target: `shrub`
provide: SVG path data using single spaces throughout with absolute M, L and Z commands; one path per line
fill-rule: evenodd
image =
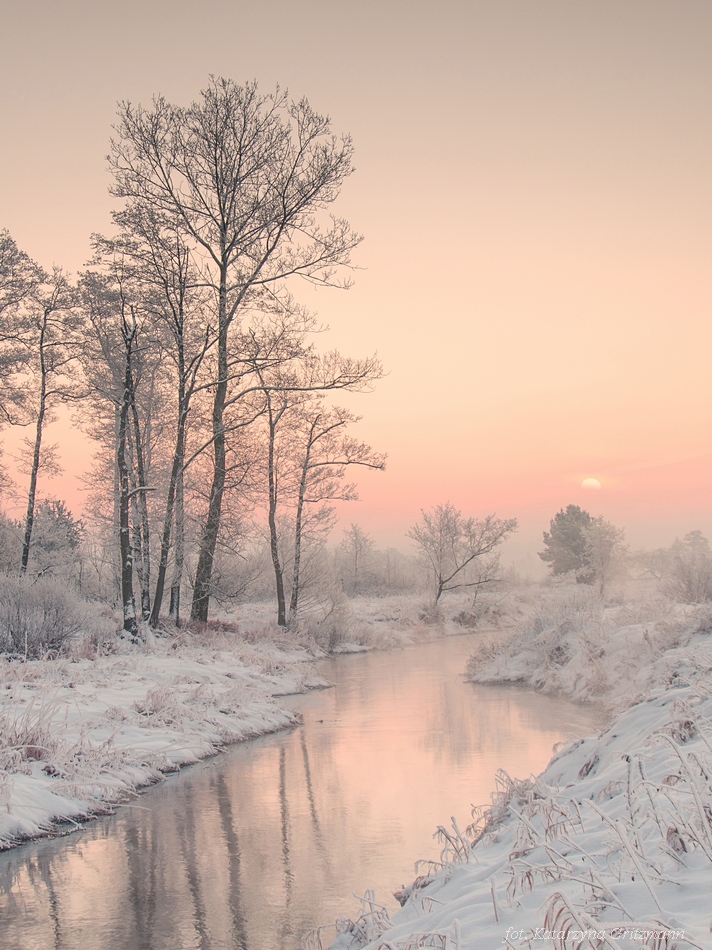
M 671 558 L 667 574 L 663 581 L 663 591 L 673 599 L 683 603 L 702 603 L 712 600 L 712 553 L 706 538 L 698 531 L 688 533 L 683 539 L 675 542 L 671 549 Z
M 300 621 L 300 631 L 312 640 L 318 647 L 326 652 L 331 653 L 348 644 L 367 646 L 371 645 L 371 635 L 367 626 L 359 623 L 352 606 L 344 594 L 334 590 L 318 611 L 314 610 Z
M 59 652 L 80 629 L 83 617 L 83 605 L 76 593 L 61 580 L 52 577 L 33 579 L 23 576 L 8 575 L 0 578 L 0 652 L 21 656 L 30 659 L 40 658 L 51 652 Z

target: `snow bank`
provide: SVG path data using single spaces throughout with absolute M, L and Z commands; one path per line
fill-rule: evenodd
M 620 711 L 637 698 L 644 697 L 660 676 L 655 664 L 673 649 L 687 644 L 696 633 L 712 629 L 712 611 L 709 605 L 682 605 L 660 597 L 617 605 L 605 605 L 590 587 L 540 589 L 529 604 L 518 602 L 520 617 L 513 629 L 484 636 L 468 665 L 467 675 L 473 682 L 486 683 L 517 682 L 545 692 L 560 693 L 577 700 L 603 703 L 613 711 Z
M 463 833 L 454 820 L 450 829 L 438 829 L 443 848 L 441 866 L 427 868 L 400 897 L 406 904 L 393 921 L 368 892 L 356 919 L 341 918 L 335 928 L 323 928 L 304 937 L 305 950 L 358 950 L 413 950 L 424 947 L 446 950 L 484 950 L 496 947 L 567 950 L 591 948 L 668 950 L 709 947 L 712 918 L 709 883 L 712 872 L 712 644 L 708 635 L 694 635 L 687 649 L 670 650 L 649 665 L 645 678 L 658 684 L 646 698 L 623 711 L 602 735 L 571 744 L 559 752 L 541 776 L 520 782 L 500 772 L 497 793 L 490 808 L 474 810 L 474 823 Z
M 254 638 L 252 643 L 232 633 L 207 631 L 202 634 L 155 640 L 142 648 L 123 647 L 123 653 L 91 659 L 40 661 L 4 661 L 0 667 L 0 848 L 6 848 L 26 838 L 58 830 L 57 822 L 72 822 L 103 811 L 133 795 L 136 789 L 160 780 L 162 774 L 215 753 L 225 744 L 279 729 L 296 722 L 296 715 L 279 707 L 273 698 L 327 684 L 314 673 L 312 654 L 286 640 Z
M 314 672 L 313 659 L 332 653 L 391 648 L 462 632 L 463 627 L 444 613 L 437 623 L 426 623 L 423 604 L 414 596 L 344 598 L 311 615 L 298 632 L 282 632 L 274 626 L 272 603 L 246 604 L 239 608 L 239 625 L 229 616 L 201 631 L 155 638 L 148 630 L 144 647 L 131 647 L 116 639 L 113 620 L 92 616 L 93 633 L 70 644 L 70 655 L 53 660 L 0 660 L 0 850 L 31 837 L 67 829 L 89 815 L 101 813 L 135 794 L 137 789 L 160 780 L 163 774 L 217 752 L 223 745 L 295 724 L 296 715 L 279 707 L 274 698 L 326 685 Z

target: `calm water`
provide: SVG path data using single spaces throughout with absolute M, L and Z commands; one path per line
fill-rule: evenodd
M 560 739 L 589 733 L 603 725 L 595 711 L 512 687 L 477 687 L 462 680 L 466 659 L 477 640 L 458 637 L 393 652 L 336 658 L 322 663 L 322 671 L 337 687 L 294 699 L 291 704 L 302 711 L 305 724 L 287 732 L 248 742 L 169 779 L 111 817 L 88 823 L 85 829 L 66 838 L 26 845 L 0 856 L 0 948 L 10 950 L 297 950 L 303 932 L 357 909 L 352 893 L 375 887 L 377 898 L 395 910 L 392 891 L 414 877 L 414 860 L 440 855 L 431 833 L 454 814 L 462 828 L 470 822 L 470 805 L 488 802 L 498 767 L 522 778 L 542 769 Z

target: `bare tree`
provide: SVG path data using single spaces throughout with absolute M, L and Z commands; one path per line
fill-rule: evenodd
M 177 624 L 180 619 L 180 596 L 185 556 L 184 482 L 188 439 L 188 422 L 194 396 L 203 386 L 201 375 L 206 358 L 216 343 L 216 333 L 212 320 L 209 293 L 201 284 L 200 276 L 182 232 L 169 217 L 155 212 L 153 208 L 137 204 L 113 216 L 120 229 L 119 235 L 109 239 L 97 236 L 95 240 L 96 262 L 105 264 L 118 256 L 123 260 L 144 308 L 152 321 L 153 345 L 161 346 L 171 370 L 173 390 L 169 398 L 174 404 L 175 422 L 172 428 L 173 445 L 165 501 L 155 592 L 149 613 L 151 625 L 155 627 L 159 621 L 164 595 L 171 549 L 174 553 L 174 567 L 171 585 L 170 612 Z M 143 499 L 143 514 L 148 513 L 144 497 L 138 495 L 139 504 Z
M 438 603 L 442 595 L 446 592 L 462 588 L 477 588 L 496 579 L 498 575 L 498 557 L 491 552 L 517 528 L 516 519 L 499 519 L 492 515 L 482 519 L 466 518 L 450 503 L 436 506 L 431 512 L 421 511 L 422 520 L 410 529 L 407 536 L 416 542 L 432 573 L 434 581 L 434 604 Z
M 624 540 L 624 531 L 601 517 L 591 519 L 591 524 L 582 531 L 585 541 L 585 565 L 582 569 L 585 574 L 587 583 L 595 582 L 601 597 L 612 581 L 622 576 L 625 570 L 625 561 L 628 550 Z
M 27 570 L 34 521 L 39 471 L 42 460 L 44 430 L 53 404 L 68 398 L 73 388 L 70 367 L 76 348 L 81 320 L 76 308 L 76 296 L 64 273 L 56 267 L 50 277 L 17 246 L 7 231 L 0 232 L 0 421 L 34 425 L 34 438 L 30 443 L 29 482 L 20 565 L 22 574 Z
M 239 86 L 226 79 L 212 79 L 198 101 L 183 109 L 157 97 L 149 110 L 122 103 L 110 160 L 115 179 L 114 194 L 127 200 L 127 210 L 146 207 L 168 218 L 194 251 L 204 286 L 212 292 L 217 336 L 217 355 L 213 380 L 212 427 L 213 472 L 208 508 L 202 532 L 193 593 L 192 618 L 207 621 L 214 555 L 219 531 L 226 475 L 226 438 L 224 417 L 229 398 L 234 325 L 266 294 L 279 296 L 284 279 L 295 274 L 322 284 L 335 284 L 334 267 L 349 263 L 350 253 L 359 240 L 345 221 L 332 218 L 326 229 L 320 226 L 317 214 L 332 205 L 352 167 L 351 139 L 337 140 L 331 133 L 329 120 L 314 112 L 306 100 L 292 103 L 282 91 L 260 96 L 255 83 Z
M 307 506 L 314 506 L 316 510 L 315 520 L 323 520 L 325 512 L 334 500 L 350 501 L 358 498 L 355 485 L 343 482 L 347 470 L 354 466 L 384 471 L 386 456 L 348 434 L 347 428 L 361 418 L 339 407 L 329 409 L 315 406 L 309 410 L 302 410 L 302 427 L 301 456 L 298 470 L 299 478 L 296 499 L 292 588 L 290 603 L 290 624 L 297 621 L 301 583 L 301 553 L 306 530 Z
M 354 500 L 357 496 L 354 485 L 343 483 L 346 469 L 355 465 L 377 469 L 385 468 L 385 457 L 347 434 L 346 428 L 360 419 L 344 409 L 325 407 L 324 392 L 345 389 L 353 391 L 367 389 L 382 373 L 380 363 L 373 358 L 359 361 L 347 359 L 334 351 L 318 358 L 311 350 L 304 350 L 297 368 L 280 366 L 270 372 L 256 368 L 265 400 L 267 428 L 268 521 L 270 536 L 270 550 L 275 576 L 279 626 L 287 626 L 287 615 L 284 579 L 284 559 L 281 553 L 277 521 L 279 505 L 294 510 L 292 585 L 289 612 L 289 623 L 296 622 L 301 584 L 302 547 L 307 531 L 308 507 L 312 505 L 312 527 L 317 525 L 322 535 L 332 526 L 326 503 L 337 500 Z
M 44 271 L 24 252 L 19 249 L 7 230 L 1 230 L 0 235 L 0 424 L 18 422 L 18 411 L 25 402 L 26 390 L 19 382 L 18 372 L 26 367 L 32 353 L 28 336 L 29 325 L 26 306 L 46 277 Z
M 363 584 L 363 574 L 374 549 L 374 539 L 356 524 L 352 523 L 349 529 L 344 530 L 344 535 L 340 548 L 347 561 L 349 578 L 348 586 L 353 592 L 358 592 Z
M 82 318 L 78 310 L 76 290 L 69 283 L 66 276 L 59 268 L 55 268 L 52 275 L 27 301 L 27 327 L 24 338 L 29 351 L 28 368 L 30 372 L 27 403 L 31 405 L 35 426 L 35 434 L 31 449 L 30 474 L 20 569 L 23 574 L 27 569 L 32 539 L 38 479 L 42 458 L 44 429 L 53 405 L 79 394 L 71 371 L 81 339 Z
M 124 629 L 134 641 L 138 636 L 134 591 L 134 561 L 136 552 L 140 560 L 139 578 L 142 586 L 141 595 L 144 619 L 147 612 L 146 600 L 148 593 L 145 566 L 150 557 L 143 506 L 134 508 L 134 529 L 132 533 L 132 506 L 137 496 L 144 496 L 150 489 L 146 482 L 146 467 L 144 463 L 144 437 L 137 419 L 137 386 L 142 377 L 150 376 L 142 364 L 152 351 L 141 343 L 147 318 L 133 298 L 122 268 L 122 261 L 118 260 L 108 275 L 89 272 L 83 276 L 81 287 L 90 331 L 81 357 L 88 388 L 99 402 L 110 406 L 113 414 L 112 429 L 115 448 L 115 517 L 118 524 L 120 583 Z

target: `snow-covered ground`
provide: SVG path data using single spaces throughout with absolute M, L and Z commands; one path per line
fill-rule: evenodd
M 587 590 L 528 588 L 479 608 L 479 620 L 499 619 L 501 630 L 480 634 L 481 648 L 471 662 L 470 676 L 482 682 L 517 682 L 604 704 L 618 715 L 605 733 L 563 748 L 540 778 L 497 776 L 499 792 L 490 806 L 477 811 L 469 829 L 465 819 L 441 829 L 442 865 L 424 869 L 402 896 L 405 908 L 391 921 L 373 898 L 338 924 L 307 936 L 306 948 L 412 950 L 418 947 L 465 950 L 499 947 L 568 950 L 589 947 L 670 949 L 709 946 L 712 917 L 709 882 L 712 871 L 712 641 L 709 610 L 649 598 L 604 606 Z M 278 633 L 260 606 L 241 608 L 240 624 L 217 624 L 202 632 L 159 637 L 139 647 L 90 640 L 57 660 L 4 661 L 0 667 L 0 847 L 61 828 L 130 797 L 171 770 L 211 754 L 227 743 L 291 725 L 295 715 L 281 708 L 277 697 L 326 684 L 316 675 L 313 661 L 325 652 L 394 646 L 471 628 L 478 617 L 453 601 L 438 618 L 409 596 L 345 603 L 299 637 Z
M 513 593 L 508 603 L 509 628 L 482 636 L 479 647 L 468 666 L 469 678 L 480 683 L 519 683 L 546 692 L 563 694 L 577 700 L 604 704 L 611 712 L 622 711 L 660 682 L 661 672 L 657 663 L 676 648 L 687 644 L 695 632 L 712 630 L 712 607 L 708 604 L 687 605 L 673 602 L 654 593 L 604 604 L 592 589 L 583 585 L 534 587 Z
M 392 920 L 370 892 L 357 911 L 304 938 L 305 950 L 412 950 L 423 947 L 445 950 L 485 950 L 497 947 L 564 950 L 633 948 L 667 950 L 710 947 L 712 926 L 712 644 L 708 610 L 653 602 L 603 608 L 587 591 L 575 590 L 532 593 L 518 603 L 519 621 L 515 629 L 493 637 L 472 664 L 471 673 L 478 681 L 519 682 L 578 695 L 622 709 L 604 734 L 573 743 L 558 752 L 545 772 L 537 778 L 515 779 L 501 772 L 497 779 L 499 791 L 489 807 L 476 810 L 471 827 L 456 821 L 438 831 L 443 844 L 442 865 L 427 869 L 400 895 L 406 906 Z
M 159 639 L 141 647 L 122 646 L 120 652 L 91 659 L 70 658 L 42 661 L 5 661 L 0 668 L 0 847 L 8 847 L 23 839 L 56 829 L 57 821 L 75 822 L 88 814 L 100 812 L 134 794 L 136 789 L 159 780 L 163 773 L 212 754 L 228 743 L 288 726 L 296 720 L 293 714 L 281 708 L 274 697 L 326 685 L 314 672 L 314 656 L 305 649 L 273 638 L 251 642 L 231 633 L 213 632 Z
M 296 634 L 282 631 L 274 625 L 272 604 L 243 605 L 237 614 L 196 633 L 187 631 L 155 637 L 144 631 L 147 642 L 135 647 L 119 639 L 111 622 L 101 636 L 91 631 L 77 637 L 62 657 L 44 660 L 4 659 L 0 664 L 0 850 L 37 835 L 71 830 L 81 818 L 101 813 L 134 795 L 139 788 L 160 780 L 163 774 L 215 753 L 227 744 L 293 725 L 297 717 L 279 705 L 278 697 L 328 685 L 315 672 L 314 661 L 328 652 L 347 652 L 404 645 L 463 629 L 456 624 L 425 625 L 418 599 L 397 597 L 343 603 L 313 620 L 309 628 Z

